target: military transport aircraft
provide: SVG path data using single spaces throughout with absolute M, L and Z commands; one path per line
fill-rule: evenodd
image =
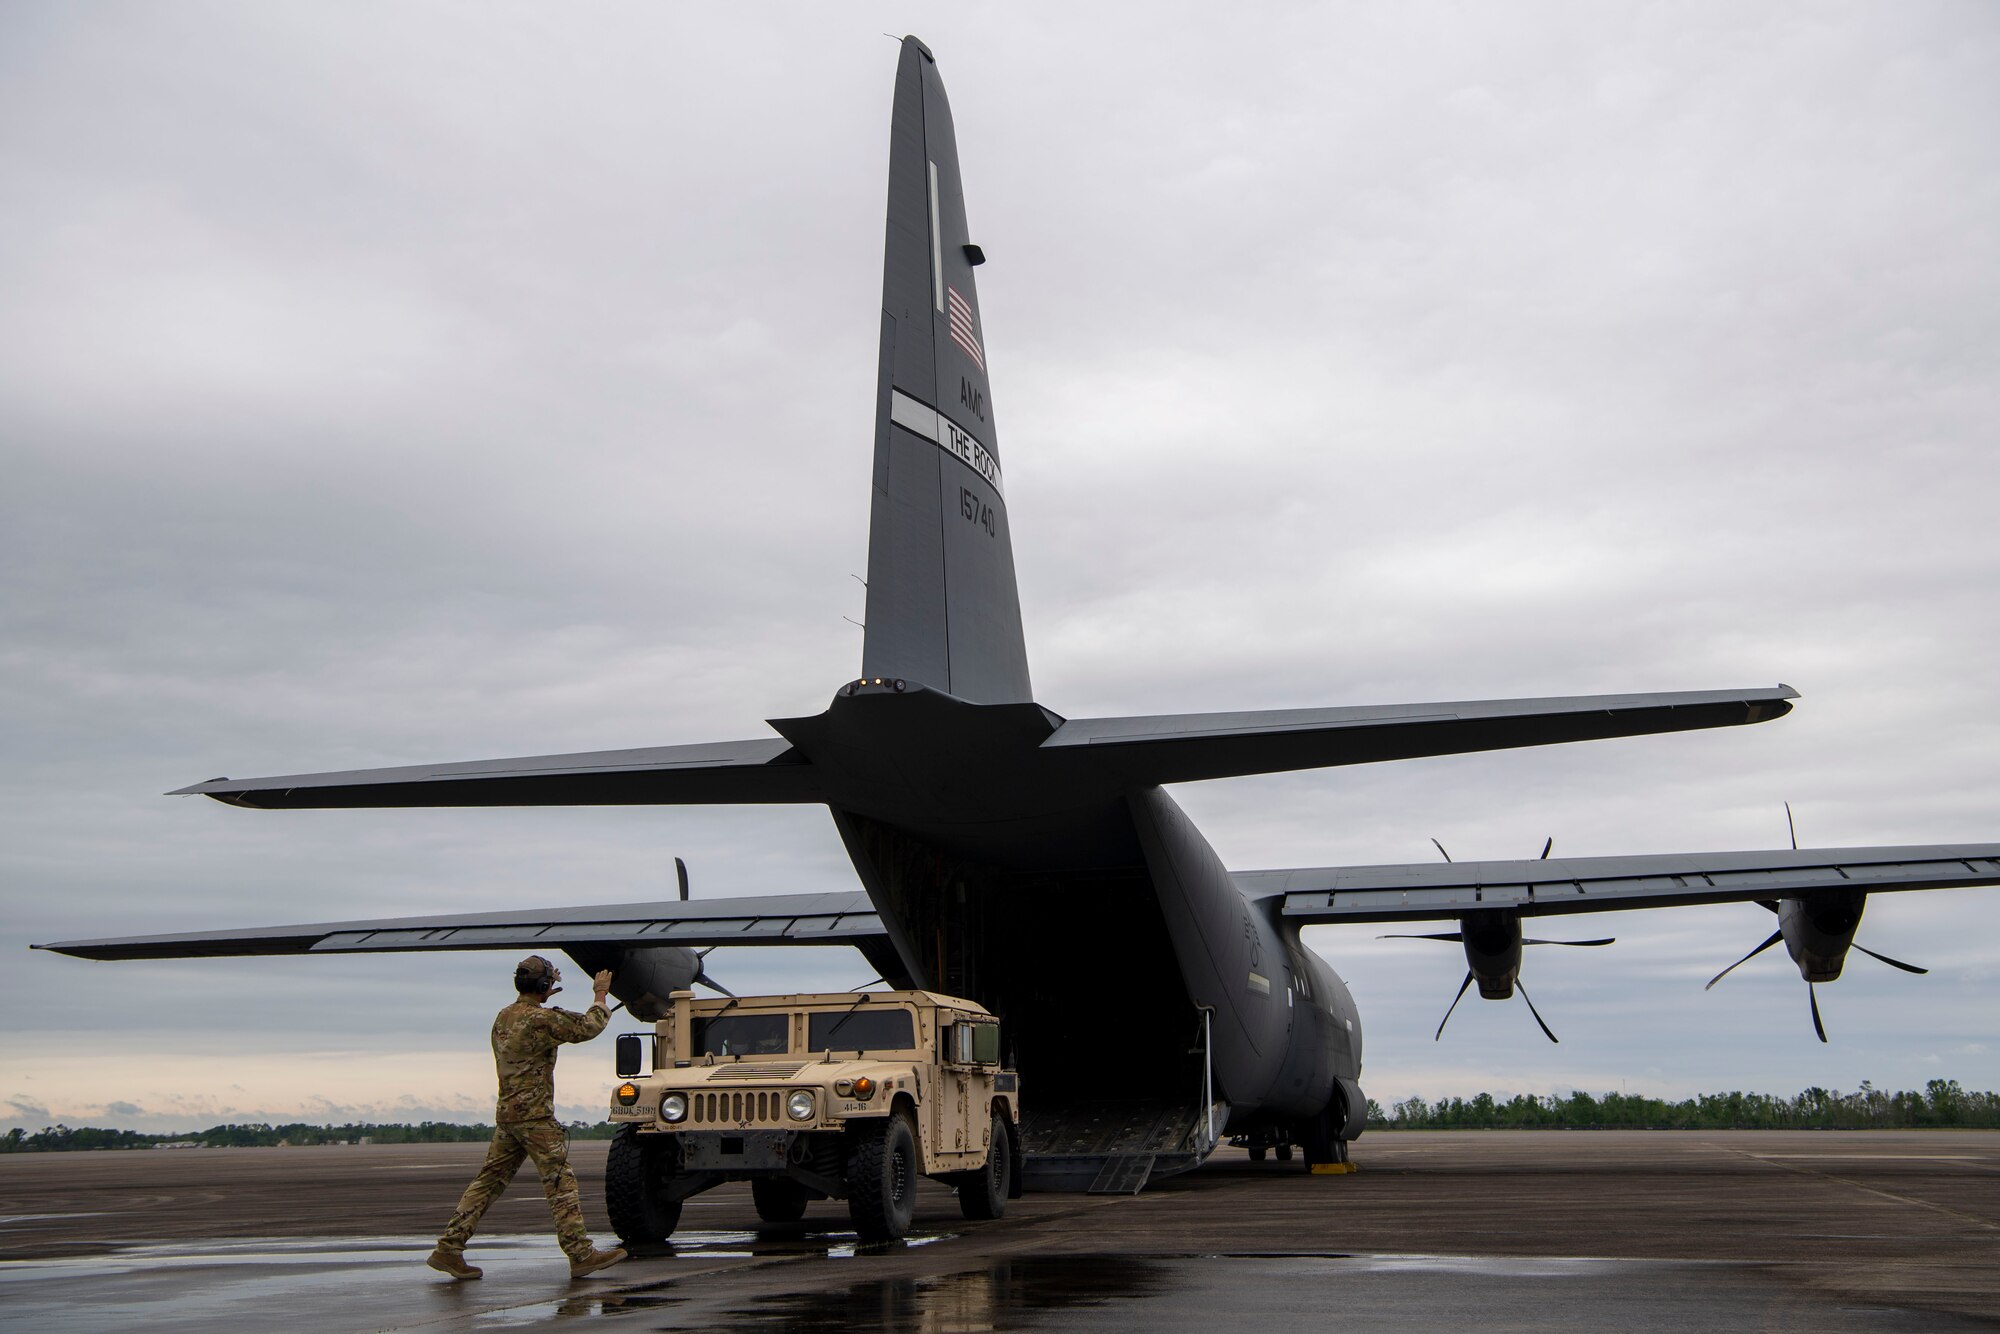
M 859 891 L 611 904 L 67 942 L 41 947 L 93 959 L 472 949 L 565 950 L 585 969 L 613 968 L 615 993 L 642 1019 L 701 976 L 700 950 L 717 945 L 852 944 L 889 983 L 972 997 L 1002 1016 L 1030 1105 L 1023 1137 L 1030 1184 L 1128 1190 L 1199 1162 L 1225 1134 L 1262 1146 L 1301 1144 L 1312 1162 L 1339 1162 L 1363 1123 L 1361 1020 L 1344 982 L 1299 939 L 1305 924 L 1449 920 L 1482 997 L 1507 999 L 1519 983 L 1525 917 L 1735 901 L 1763 902 L 1808 984 L 1838 977 L 1869 892 L 2000 883 L 2000 844 L 1742 852 L 1230 872 L 1165 788 L 1199 780 L 1763 722 L 1790 711 L 1790 687 L 1130 717 L 1066 718 L 1036 701 L 1030 682 L 975 274 L 984 257 L 968 229 L 951 113 L 932 52 L 903 39 L 892 116 L 864 646 L 860 677 L 839 682 L 823 713 L 771 720 L 763 739 L 199 783 L 181 790 L 252 808 L 814 803 L 827 806 L 860 879 Z M 1117 1029 L 1077 1038 L 1078 978 L 1116 1001 Z

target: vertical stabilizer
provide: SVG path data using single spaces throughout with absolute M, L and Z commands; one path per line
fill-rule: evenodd
M 903 677 L 978 704 L 1028 702 L 1031 696 L 1002 474 L 973 267 L 983 259 L 969 238 L 951 115 L 935 60 L 913 36 L 902 41 L 892 122 L 863 676 Z

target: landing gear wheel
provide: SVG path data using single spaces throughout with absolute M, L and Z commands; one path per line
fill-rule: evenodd
M 1346 1118 L 1329 1105 L 1304 1127 L 1303 1148 L 1308 1171 L 1318 1165 L 1348 1162 L 1348 1142 L 1337 1135 Z
M 1294 1154 L 1293 1144 L 1285 1143 L 1276 1146 L 1275 1153 L 1278 1161 L 1292 1161 Z
M 899 1112 L 884 1119 L 858 1127 L 847 1165 L 850 1216 L 859 1234 L 866 1240 L 892 1240 L 906 1236 L 913 1216 L 916 1185 L 922 1167 L 914 1130 L 906 1116 Z
M 683 1203 L 664 1199 L 666 1188 L 674 1173 L 673 1146 L 659 1136 L 640 1137 L 637 1126 L 627 1125 L 616 1132 L 606 1162 L 606 1208 L 613 1230 L 626 1246 L 662 1246 L 679 1224 Z
M 751 1192 L 756 1212 L 761 1220 L 773 1223 L 790 1223 L 800 1221 L 809 1202 L 805 1187 L 787 1177 L 754 1178 L 751 1183 Z
M 1265 1161 L 1267 1156 L 1267 1148 L 1263 1146 L 1253 1146 L 1248 1149 L 1249 1158 L 1252 1162 L 1261 1163 Z
M 969 1220 L 997 1219 L 1003 1215 L 1012 1174 L 1012 1151 L 1005 1121 L 997 1114 L 992 1117 L 988 1162 L 984 1170 L 959 1174 L 957 1182 L 960 1208 L 963 1216 Z

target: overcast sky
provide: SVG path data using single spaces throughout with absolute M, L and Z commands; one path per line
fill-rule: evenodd
M 2000 14 L 1986 4 L 1174 6 L 69 5 L 28 0 L 0 11 L 0 958 L 0 1123 L 188 1128 L 230 1118 L 489 1116 L 487 1029 L 511 960 L 493 955 L 96 964 L 25 951 L 30 940 L 669 896 L 678 853 L 703 895 L 847 889 L 854 875 L 819 808 L 254 813 L 159 793 L 206 778 L 768 735 L 761 720 L 819 710 L 859 659 L 880 264 L 894 33 L 916 30 L 937 52 L 955 110 L 981 293 L 1037 698 L 1064 716 L 1772 685 L 1804 693 L 1791 717 L 1763 726 L 1177 788 L 1230 867 L 1317 865 L 1491 857 L 1783 846 L 1788 799 L 1805 846 L 2000 840 L 2000 461 Z M 1539 935 L 1618 935 L 1613 949 L 1530 951 L 1525 978 L 1560 1047 L 1516 1003 L 1467 1002 L 1431 1041 L 1464 967 L 1454 947 L 1318 927 L 1307 938 L 1353 985 L 1368 1036 L 1363 1086 L 1380 1101 L 1478 1091 L 1645 1091 L 2000 1084 L 2000 889 L 1876 897 L 1859 941 L 1933 970 L 1915 978 L 1858 956 L 1820 998 L 1833 1044 L 1813 1040 L 1803 981 L 1775 950 L 1704 995 L 1701 983 L 1772 929 L 1755 905 L 1552 920 Z M 715 954 L 710 968 L 737 991 L 856 986 L 872 972 L 849 950 Z M 609 1042 L 564 1059 L 559 1097 L 574 1116 L 600 1114 Z

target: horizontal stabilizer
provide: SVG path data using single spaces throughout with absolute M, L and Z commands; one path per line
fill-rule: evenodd
M 852 944 L 885 935 L 865 892 L 849 891 L 440 915 L 60 942 L 32 947 L 84 958 L 106 960 L 412 951 L 603 947 Z
M 577 805 L 810 803 L 824 800 L 815 770 L 781 738 L 775 738 L 290 775 L 241 780 L 217 779 L 180 789 L 168 795 L 206 795 L 234 805 L 264 809 Z
M 1234 872 L 1235 881 L 1252 899 L 1282 899 L 1280 915 L 1300 923 L 1380 922 L 1447 919 L 1483 909 L 1514 909 L 1526 915 L 1622 910 L 1809 896 L 1823 890 L 1901 891 L 2000 884 L 2000 844 L 1983 844 L 1685 853 L 1613 857 L 1312 868 Z
M 1172 784 L 1247 775 L 1755 723 L 1785 715 L 1798 693 L 1781 685 L 1747 690 L 1566 697 L 1068 720 L 1043 743 L 1043 749 L 1088 748 L 1092 760 L 1136 785 Z

